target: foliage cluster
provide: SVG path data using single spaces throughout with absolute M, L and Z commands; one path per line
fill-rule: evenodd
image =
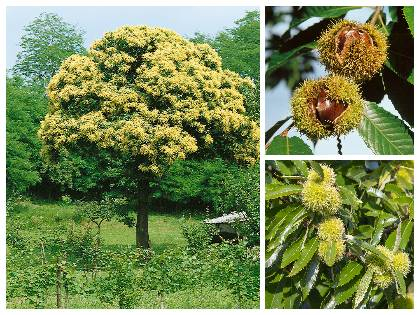
M 266 189 L 266 308 L 408 308 L 412 302 L 413 290 L 413 276 L 414 242 L 413 238 L 414 214 L 414 176 L 413 161 L 340 161 L 328 162 L 328 167 L 312 161 L 271 161 L 266 164 L 267 185 Z M 329 187 L 333 185 L 339 195 L 332 197 L 332 193 L 312 195 L 308 190 L 316 189 L 318 185 Z M 313 211 L 313 207 L 322 205 L 333 200 L 336 205 L 334 213 L 325 208 L 321 211 Z

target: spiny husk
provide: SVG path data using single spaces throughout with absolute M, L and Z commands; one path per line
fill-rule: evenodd
M 335 214 L 339 210 L 342 205 L 342 200 L 340 195 L 336 187 L 330 185 L 320 184 L 312 181 L 308 181 L 303 185 L 302 194 L 302 202 L 306 209 L 310 211 L 317 212 L 324 216 L 329 216 Z
M 306 80 L 300 87 L 296 89 L 291 99 L 291 109 L 295 125 L 298 130 L 313 140 L 325 138 L 335 135 L 340 136 L 346 134 L 355 128 L 357 128 L 360 123 L 364 109 L 364 105 L 363 100 L 360 94 L 358 85 L 342 76 L 336 75 L 332 75 L 327 77 L 316 80 Z M 347 104 L 347 108 L 331 127 L 323 125 L 318 119 L 311 106 L 311 100 L 318 97 L 321 89 L 327 90 L 327 97 L 332 100 L 337 100 Z
M 379 72 L 387 58 L 388 45 L 386 36 L 374 26 L 370 24 L 360 24 L 356 22 L 345 20 L 341 20 L 330 27 L 322 33 L 317 43 L 317 48 L 319 52 L 321 63 L 325 65 L 326 69 L 330 72 L 343 75 L 357 81 L 363 81 L 372 78 L 375 74 Z M 368 45 L 362 40 L 353 42 L 349 47 L 348 51 L 342 56 L 342 62 L 337 58 L 336 49 L 336 37 L 340 30 L 347 26 L 356 27 L 367 32 L 373 41 L 373 45 Z
M 335 241 L 342 240 L 343 236 L 345 232 L 344 222 L 340 219 L 335 217 L 332 217 L 325 220 L 321 223 L 320 224 L 318 228 L 318 238 L 322 240 L 331 241 Z

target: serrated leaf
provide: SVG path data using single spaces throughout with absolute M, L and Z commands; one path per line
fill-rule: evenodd
M 331 267 L 334 265 L 336 254 L 336 243 L 334 242 L 329 242 L 329 245 L 326 254 L 325 258 L 325 262 L 327 265 L 327 266 Z
M 359 133 L 366 143 L 376 154 L 389 155 L 393 154 L 397 155 L 401 154 L 405 155 L 414 153 L 413 141 L 402 121 L 374 103 L 367 103 L 365 112 L 362 119 L 359 129 Z
M 372 280 L 373 275 L 373 271 L 372 269 L 368 269 L 361 279 L 357 287 L 356 296 L 355 294 L 354 303 L 354 308 L 357 308 L 364 298 L 366 293 L 368 290 Z
M 402 222 L 400 222 L 397 227 L 395 240 L 393 248 L 393 252 L 396 252 L 400 246 L 401 238 L 401 234 Z
M 339 17 L 347 13 L 348 11 L 360 8 L 356 6 L 304 6 L 297 12 L 296 17 L 294 17 L 290 24 L 290 28 L 293 28 L 297 26 L 307 20 L 314 17 L 330 18 L 334 18 Z
M 346 235 L 347 240 L 351 243 L 360 247 L 376 255 L 377 257 L 385 262 L 387 259 L 385 255 L 374 246 L 362 240 L 359 240 L 350 235 Z
M 413 221 L 409 221 L 403 226 L 400 244 L 399 248 L 403 251 L 406 247 L 410 239 L 413 229 L 414 224 Z
M 305 300 L 314 286 L 315 283 L 319 272 L 320 263 L 320 259 L 318 257 L 314 257 L 311 262 L 308 268 L 304 278 L 304 285 L 302 289 L 303 296 L 303 300 Z
M 396 272 L 395 271 L 394 276 L 397 286 L 397 291 L 400 295 L 405 296 L 406 294 L 406 286 L 404 278 L 401 272 Z
M 412 6 L 405 6 L 403 9 L 403 13 L 406 21 L 409 27 L 410 31 L 414 38 L 414 7 Z
M 315 237 L 310 240 L 307 243 L 304 247 L 302 251 L 302 253 L 300 257 L 295 263 L 289 275 L 288 276 L 290 277 L 295 275 L 301 271 L 309 262 L 317 250 L 318 248 L 319 242 L 316 237 Z
M 300 138 L 296 136 L 291 137 L 275 136 L 266 151 L 266 155 L 312 155 L 313 153 L 310 147 Z
M 362 202 L 357 196 L 355 192 L 354 187 L 350 186 L 340 186 L 339 188 L 340 194 L 342 198 L 342 203 L 348 205 L 349 205 L 354 209 L 358 209 L 362 203 Z
M 359 263 L 355 261 L 349 261 L 346 265 L 341 271 L 337 278 L 337 287 L 343 286 L 349 282 L 355 277 L 360 274 L 360 273 L 363 268 L 363 266 Z
M 326 308 L 334 308 L 339 305 L 343 303 L 347 300 L 351 298 L 357 290 L 359 281 L 360 280 L 356 279 L 355 280 L 348 283 L 336 289 L 333 296 L 330 301 L 326 306 Z
M 266 73 L 267 76 L 271 74 L 271 73 L 285 65 L 290 59 L 295 58 L 300 55 L 305 54 L 310 52 L 316 47 L 316 43 L 315 42 L 311 42 L 295 48 L 291 50 L 283 52 L 278 51 L 273 53 L 269 58 Z
M 288 248 L 287 248 L 283 254 L 281 263 L 280 267 L 283 268 L 290 264 L 291 263 L 297 260 L 300 256 L 304 239 L 303 236 L 302 238 L 295 242 Z
M 265 200 L 270 200 L 292 195 L 300 193 L 302 189 L 302 185 L 288 185 L 276 183 L 270 183 L 272 184 L 267 184 L 266 187 Z

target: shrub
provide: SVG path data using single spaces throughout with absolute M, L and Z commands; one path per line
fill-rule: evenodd
M 213 234 L 214 236 L 215 231 L 213 227 L 201 222 L 187 221 L 182 224 L 181 229 L 182 227 L 182 233 L 184 237 L 187 241 L 187 247 L 189 251 L 194 252 L 201 250 L 207 247 L 211 242 Z

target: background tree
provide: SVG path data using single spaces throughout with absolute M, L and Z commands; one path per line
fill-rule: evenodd
M 8 196 L 14 193 L 22 194 L 35 185 L 44 182 L 48 183 L 51 192 L 50 177 L 44 175 L 49 172 L 43 164 L 39 154 L 41 144 L 36 134 L 42 119 L 48 111 L 48 103 L 45 93 L 44 85 L 58 69 L 61 62 L 71 54 L 85 52 L 83 45 L 83 33 L 74 26 L 66 22 L 56 14 L 43 13 L 26 26 L 20 44 L 21 50 L 18 54 L 16 63 L 7 79 L 6 89 L 7 93 L 7 126 L 6 130 L 7 134 L 7 190 Z
M 17 59 L 13 71 L 13 75 L 23 77 L 29 84 L 37 83 L 44 86 L 51 78 L 58 69 L 62 61 L 66 58 L 75 53 L 84 54 L 83 38 L 84 32 L 78 29 L 73 25 L 66 22 L 58 15 L 51 13 L 43 13 L 24 28 L 24 34 L 21 39 L 20 46 L 21 50 L 17 55 Z
M 180 159 L 203 157 L 210 158 L 219 157 L 245 164 L 254 164 L 258 157 L 258 124 L 246 115 L 246 98 L 243 91 L 254 88 L 250 81 L 229 70 L 223 70 L 221 60 L 217 53 L 207 44 L 196 44 L 184 39 L 172 31 L 141 26 L 137 27 L 124 27 L 109 33 L 93 44 L 86 56 L 74 55 L 64 61 L 59 71 L 51 80 L 47 91 L 50 103 L 50 110 L 38 131 L 43 144 L 42 154 L 48 164 L 53 164 L 73 151 L 83 148 L 85 153 L 103 151 L 116 156 L 122 161 L 126 178 L 133 183 L 132 187 L 138 201 L 137 211 L 136 242 L 138 247 L 148 247 L 148 206 L 150 199 L 150 181 L 164 173 L 168 166 Z M 99 170 L 104 166 L 98 165 Z
M 239 73 L 241 76 L 250 78 L 254 81 L 256 89 L 246 91 L 248 102 L 247 112 L 255 121 L 259 121 L 259 93 L 260 71 L 259 67 L 260 57 L 260 17 L 258 11 L 249 11 L 244 17 L 235 22 L 236 27 L 219 32 L 216 36 L 212 37 L 202 33 L 196 33 L 192 40 L 193 42 L 202 43 L 207 43 L 215 49 L 221 57 L 223 61 L 223 68 Z
M 41 160 L 39 156 L 41 145 L 39 140 L 36 135 L 39 125 L 47 110 L 47 101 L 43 94 L 42 90 L 31 87 L 24 86 L 22 80 L 18 78 L 7 78 L 6 85 L 6 100 L 7 104 L 6 113 L 7 118 L 6 131 L 6 167 L 7 189 L 7 195 L 18 194 L 26 192 L 29 187 L 37 183 L 41 180 Z

